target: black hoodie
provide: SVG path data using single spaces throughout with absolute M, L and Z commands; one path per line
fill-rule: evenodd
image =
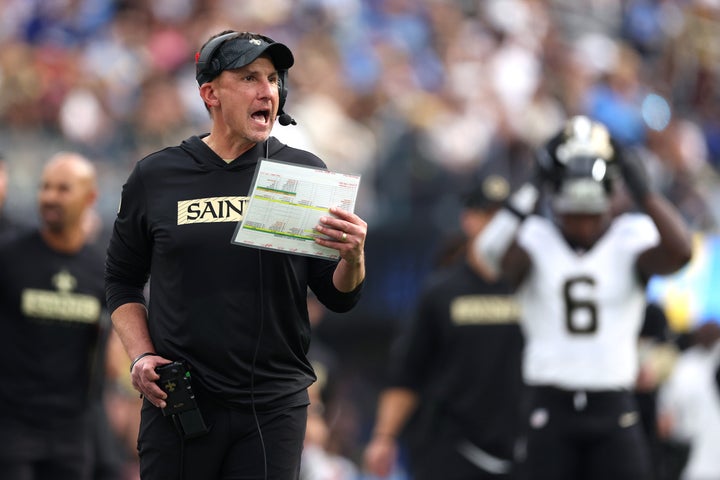
M 263 157 L 292 163 L 325 168 L 325 164 L 313 154 L 286 146 L 273 137 L 228 163 L 219 157 L 196 135 L 176 146 L 163 149 L 139 161 L 123 187 L 121 204 L 108 248 L 105 275 L 108 306 L 111 312 L 124 303 L 144 301 L 143 288 L 150 277 L 148 327 L 156 352 L 169 359 L 185 359 L 192 368 L 193 379 L 222 403 L 234 407 L 250 406 L 251 377 L 254 369 L 254 394 L 256 407 L 260 410 L 307 404 L 306 388 L 316 379 L 306 355 L 311 338 L 306 303 L 308 286 L 330 310 L 341 312 L 351 309 L 359 299 L 361 287 L 350 293 L 339 292 L 331 283 L 336 261 L 255 249 L 230 243 L 237 223 L 242 219 L 257 163 Z

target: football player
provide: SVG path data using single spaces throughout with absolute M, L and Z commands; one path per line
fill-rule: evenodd
M 621 148 L 610 136 L 606 126 L 582 115 L 568 119 L 565 128 L 544 145 L 537 157 L 537 172 L 532 181 L 521 187 L 475 241 L 475 250 L 515 287 L 522 312 L 521 322 L 526 342 L 523 361 L 523 379 L 533 390 L 529 414 L 526 471 L 530 479 L 576 480 L 591 479 L 638 480 L 650 478 L 650 459 L 632 389 L 638 373 L 638 335 L 646 306 L 645 284 L 652 275 L 672 273 L 685 265 L 691 257 L 690 235 L 679 213 L 662 195 L 652 189 L 640 159 Z M 621 176 L 638 210 L 614 216 L 611 207 L 612 195 Z M 549 215 L 533 214 L 541 191 L 547 192 Z

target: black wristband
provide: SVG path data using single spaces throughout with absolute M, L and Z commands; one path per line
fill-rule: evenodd
M 502 206 L 511 213 L 515 215 L 521 222 L 524 221 L 527 216 L 521 212 L 513 206 L 508 202 L 504 202 L 506 203 Z
M 132 374 L 133 369 L 136 363 L 143 358 L 147 356 L 157 356 L 159 355 L 154 352 L 145 352 L 135 357 L 131 363 L 130 368 L 130 373 Z

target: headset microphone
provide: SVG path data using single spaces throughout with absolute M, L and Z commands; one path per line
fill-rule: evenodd
M 286 113 L 282 113 L 278 118 L 279 123 L 283 126 L 292 125 L 297 125 L 297 123 L 290 115 Z

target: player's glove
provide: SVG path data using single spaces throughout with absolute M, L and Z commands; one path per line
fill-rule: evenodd
M 541 189 L 543 185 L 549 185 L 555 187 L 562 181 L 564 170 L 564 166 L 554 158 L 554 151 L 557 147 L 560 141 L 560 136 L 557 135 L 543 146 L 535 151 L 534 159 L 535 159 L 534 169 L 531 175 L 530 182 L 534 184 L 537 188 Z
M 614 157 L 616 161 L 627 189 L 635 201 L 638 206 L 642 206 L 645 198 L 651 193 L 652 189 L 648 173 L 642 159 L 636 154 L 629 149 L 622 148 L 617 142 L 613 142 L 613 147 L 615 152 Z

